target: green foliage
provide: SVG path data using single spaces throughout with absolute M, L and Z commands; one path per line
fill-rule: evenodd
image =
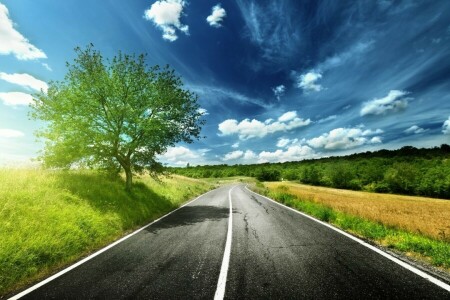
M 40 158 L 47 167 L 69 168 L 73 166 L 83 166 L 108 169 L 117 171 L 123 168 L 127 177 L 127 189 L 131 188 L 132 172 L 139 172 L 145 169 L 151 172 L 161 171 L 162 167 L 155 159 L 156 155 L 165 152 L 167 148 L 181 141 L 189 143 L 198 138 L 203 123 L 197 102 L 197 95 L 183 88 L 182 80 L 168 67 L 162 68 L 158 66 L 148 67 L 145 62 L 145 55 L 134 56 L 120 53 L 110 60 L 103 59 L 102 55 L 90 45 L 85 49 L 75 48 L 77 56 L 72 64 L 67 63 L 68 72 L 62 82 L 51 82 L 47 93 L 41 92 L 35 96 L 31 114 L 31 118 L 45 121 L 48 127 L 38 132 L 38 137 L 46 140 L 45 148 Z
M 415 233 L 408 232 L 397 228 L 389 227 L 385 225 L 335 210 L 327 206 L 305 199 L 300 199 L 280 189 L 269 191 L 268 196 L 286 205 L 313 216 L 322 221 L 331 223 L 343 229 L 354 233 L 358 235 L 378 242 L 386 245 L 391 248 L 405 252 L 412 252 L 431 259 L 432 265 L 450 268 L 450 244 L 444 241 L 432 239 L 432 238 Z
M 163 215 L 177 207 L 183 202 L 210 189 L 212 185 L 205 182 L 198 182 L 191 179 L 175 178 L 156 181 L 147 175 L 137 179 L 130 194 L 123 189 L 123 179 L 118 176 L 106 176 L 102 173 L 91 171 L 56 171 L 10 170 L 0 169 L 0 296 L 12 289 L 46 275 L 115 240 L 129 231 Z
M 439 198 L 450 199 L 450 145 L 441 145 L 443 146 L 429 149 L 418 149 L 410 146 L 395 150 L 382 150 L 374 152 L 369 152 L 340 157 L 333 157 L 295 162 L 249 165 L 232 165 L 199 166 L 187 168 L 167 168 L 169 172 L 196 178 L 238 176 L 255 177 L 262 181 L 287 180 L 299 181 L 306 184 L 348 189 L 385 193 L 396 193 L 412 195 L 420 195 Z
M 278 170 L 263 169 L 259 169 L 257 173 L 256 174 L 256 178 L 260 181 L 279 181 L 281 177 L 281 172 Z

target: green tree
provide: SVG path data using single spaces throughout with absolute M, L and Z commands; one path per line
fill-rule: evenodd
M 197 95 L 183 88 L 183 82 L 170 67 L 161 68 L 157 66 L 149 67 L 145 62 L 146 55 L 128 55 L 120 53 L 111 59 L 104 59 L 99 51 L 94 50 L 92 44 L 85 49 L 75 48 L 77 56 L 72 64 L 67 63 L 68 71 L 62 82 L 50 82 L 48 92 L 35 95 L 30 116 L 34 119 L 46 121 L 46 128 L 37 132 L 38 137 L 46 139 L 45 147 L 39 158 L 48 167 L 60 167 L 83 166 L 118 170 L 123 169 L 126 175 L 126 189 L 131 190 L 133 173 L 148 170 L 154 175 L 163 168 L 156 160 L 156 155 L 164 153 L 169 147 L 180 141 L 190 143 L 199 138 L 201 127 L 204 123 L 197 101 Z

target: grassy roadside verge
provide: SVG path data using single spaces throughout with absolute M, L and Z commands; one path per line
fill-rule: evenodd
M 348 213 L 310 199 L 298 196 L 293 193 L 288 186 L 280 184 L 281 185 L 260 185 L 254 190 L 290 207 L 294 208 L 318 219 L 332 224 L 344 230 L 388 248 L 399 251 L 407 255 L 426 262 L 440 268 L 449 273 L 450 269 L 450 243 L 445 236 L 440 239 L 422 234 L 409 231 L 364 218 L 358 215 Z
M 26 285 L 55 271 L 108 244 L 129 232 L 157 218 L 178 207 L 186 201 L 211 189 L 213 185 L 204 181 L 180 177 L 165 178 L 160 183 L 147 176 L 136 178 L 132 195 L 124 191 L 123 179 L 117 177 L 111 178 L 96 172 L 84 171 L 73 172 L 32 170 L 16 170 L 0 169 L 0 296 Z

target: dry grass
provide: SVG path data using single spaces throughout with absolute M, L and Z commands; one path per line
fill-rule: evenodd
M 419 233 L 441 240 L 450 241 L 450 201 L 430 198 L 361 192 L 311 186 L 288 182 L 273 182 L 264 184 L 271 189 L 278 188 L 281 186 L 287 187 L 287 192 L 295 195 L 300 198 L 313 201 L 330 207 L 338 211 L 354 215 L 390 226 L 394 226 L 407 231 Z

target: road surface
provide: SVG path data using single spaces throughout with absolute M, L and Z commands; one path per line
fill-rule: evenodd
M 34 287 L 17 296 L 25 299 L 215 299 L 315 299 L 450 299 L 450 292 L 425 279 L 354 240 L 328 227 L 247 190 L 244 185 L 234 185 L 213 190 L 112 247 L 39 287 Z

